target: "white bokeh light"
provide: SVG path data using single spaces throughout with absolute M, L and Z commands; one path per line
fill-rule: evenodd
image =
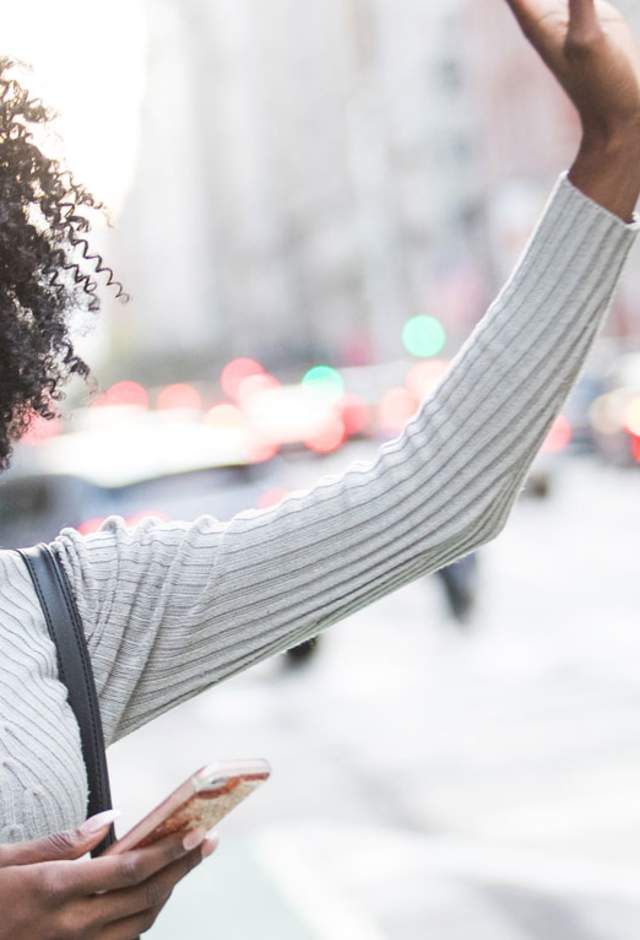
M 139 131 L 139 111 L 144 89 L 146 46 L 145 8 L 142 0 L 112 0 L 108 5 L 76 0 L 53 4 L 47 0 L 21 0 L 20 4 L 12 4 L 9 14 L 3 17 L 0 54 L 20 59 L 33 67 L 33 74 L 28 77 L 28 85 L 59 113 L 58 131 L 63 141 L 57 147 L 80 181 L 84 183 L 117 214 L 123 203 L 133 170 Z

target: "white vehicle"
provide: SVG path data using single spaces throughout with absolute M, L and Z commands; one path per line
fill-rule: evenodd
M 188 521 L 207 513 L 226 520 L 239 511 L 257 506 L 263 493 L 276 485 L 279 461 L 252 463 L 252 439 L 245 427 L 210 427 L 198 416 L 122 407 L 90 409 L 74 414 L 69 431 L 33 444 L 18 444 L 13 465 L 0 481 L 0 526 L 4 547 L 16 547 L 52 538 L 67 524 L 88 533 L 109 515 L 118 514 L 133 524 L 147 514 Z

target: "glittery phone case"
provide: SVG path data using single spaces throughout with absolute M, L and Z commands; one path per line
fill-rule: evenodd
M 205 766 L 190 777 L 104 853 L 105 855 L 116 854 L 150 845 L 168 834 L 201 828 L 208 831 L 214 826 L 270 776 L 270 766 L 263 760 L 221 762 Z

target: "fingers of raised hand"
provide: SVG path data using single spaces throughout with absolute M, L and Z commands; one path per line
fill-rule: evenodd
M 506 0 L 522 30 L 526 36 L 532 36 L 547 13 L 549 5 L 542 0 Z
M 524 36 L 537 51 L 542 58 L 553 71 L 557 71 L 562 65 L 563 57 L 562 47 L 567 28 L 568 10 L 566 0 L 506 0 L 514 15 Z
M 595 7 L 594 0 L 569 0 L 570 17 L 565 45 L 565 49 L 569 54 L 590 51 L 604 35 L 602 27 Z
M 581 32 L 588 32 L 595 29 L 599 26 L 598 18 L 595 5 L 595 0 L 569 0 L 569 29 Z

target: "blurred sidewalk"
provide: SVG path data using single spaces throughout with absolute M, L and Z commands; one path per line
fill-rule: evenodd
M 191 701 L 118 744 L 111 752 L 115 803 L 124 811 L 123 829 L 191 771 L 209 759 L 264 755 L 273 762 L 273 780 L 220 825 L 221 848 L 176 894 L 152 935 L 158 938 L 224 936 L 226 940 L 425 940 L 635 940 L 640 915 L 640 717 L 640 635 L 637 628 L 637 534 L 640 530 L 640 478 L 581 462 L 570 464 L 549 502 L 520 504 L 503 536 L 480 555 L 484 591 L 478 620 L 468 633 L 446 620 L 438 585 L 423 579 L 330 630 L 307 668 L 292 673 L 279 657 Z
M 201 866 L 178 890 L 154 931 L 155 940 L 172 940 L 176 937 L 239 940 L 260 936 L 261 940 L 394 940 L 398 937 L 420 940 L 425 924 L 435 940 L 469 940 L 471 923 L 475 940 L 632 940 L 631 925 L 640 922 L 640 899 L 636 873 L 580 863 L 569 865 L 511 851 L 489 851 L 443 838 L 429 838 L 390 831 L 347 827 L 333 831 L 318 825 L 301 825 L 280 829 L 273 827 L 259 834 L 255 840 L 238 842 L 222 849 L 214 864 Z
M 277 890 L 246 845 L 237 842 L 219 849 L 219 855 L 214 855 L 215 864 L 205 862 L 177 889 L 172 903 L 167 906 L 153 932 L 155 940 L 177 940 L 183 938 L 198 940 L 248 940 L 257 936 L 263 940 L 311 940 L 312 936 L 291 907 Z

